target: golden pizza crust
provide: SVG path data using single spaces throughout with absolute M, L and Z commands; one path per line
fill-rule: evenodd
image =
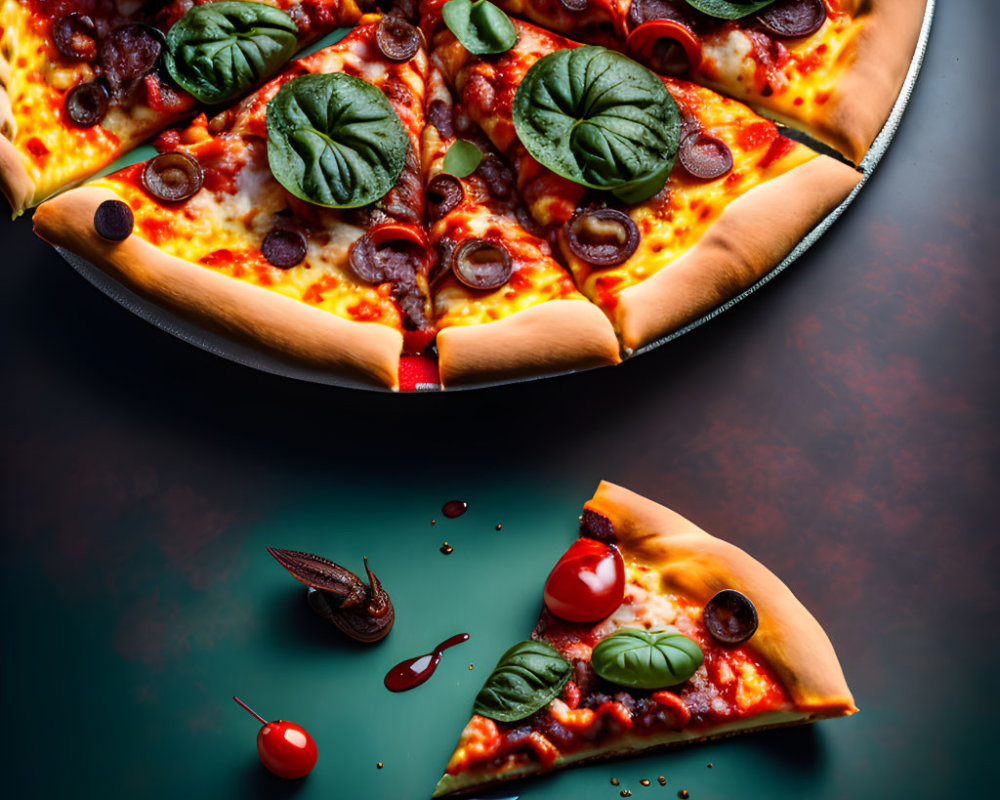
M 836 86 L 828 101 L 805 120 L 810 133 L 832 146 L 855 163 L 860 162 L 886 121 L 897 98 L 915 51 L 926 7 L 926 0 L 858 0 L 854 16 L 865 16 L 865 22 L 850 48 L 851 63 L 837 79 Z
M 533 306 L 500 320 L 478 325 L 448 327 L 438 333 L 437 342 L 442 385 L 504 380 L 619 363 L 620 359 L 618 340 L 606 316 L 586 300 L 559 299 Z
M 761 657 L 773 671 L 795 705 L 795 709 L 816 718 L 850 715 L 857 710 L 832 644 L 817 621 L 776 575 L 736 546 L 712 536 L 669 509 L 617 485 L 602 481 L 593 497 L 584 507 L 610 519 L 624 557 L 659 571 L 664 592 L 675 593 L 694 603 L 704 604 L 721 589 L 734 589 L 747 595 L 757 607 L 760 627 L 746 645 Z
M 622 290 L 613 314 L 624 345 L 630 351 L 673 331 L 732 298 L 754 283 L 782 260 L 807 233 L 848 196 L 863 175 L 847 165 L 825 156 L 819 156 L 755 188 L 731 202 L 700 240 L 684 254 L 641 283 Z
M 135 235 L 118 244 L 102 239 L 93 228 L 94 211 L 102 201 L 120 198 L 108 188 L 84 187 L 60 194 L 39 206 L 34 215 L 34 229 L 44 240 L 77 253 L 142 295 L 179 312 L 210 329 L 256 343 L 306 363 L 394 389 L 398 388 L 398 369 L 402 343 L 402 332 L 378 323 L 347 320 L 304 303 L 167 254 Z
M 585 748 L 566 755 L 560 755 L 545 772 L 587 762 L 638 755 L 659 748 L 723 738 L 750 730 L 757 731 L 807 723 L 821 717 L 804 712 L 774 711 L 704 729 L 664 731 L 649 735 L 622 734 L 606 747 L 596 746 Z M 481 769 L 471 768 L 454 775 L 446 773 L 438 782 L 432 797 L 461 793 L 536 774 L 542 771 L 536 761 L 527 759 L 523 762 L 510 767 L 505 766 L 500 774 L 487 768 Z
M 28 173 L 23 162 L 23 157 L 11 142 L 4 136 L 0 135 L 0 190 L 7 199 L 11 207 L 13 216 L 16 217 L 33 204 L 35 192 L 35 186 Z M 6 92 L 0 87 L 0 107 L 5 102 L 10 103 Z

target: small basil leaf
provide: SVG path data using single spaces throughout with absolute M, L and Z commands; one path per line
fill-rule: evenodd
M 498 54 L 508 51 L 517 41 L 517 33 L 509 17 L 499 8 L 487 0 L 448 0 L 442 8 L 442 16 L 445 23 L 459 41 L 470 53 L 478 55 Z
M 738 19 L 753 13 L 775 2 L 777 0 L 746 0 L 742 2 L 733 2 L 729 0 L 687 0 L 688 4 L 708 15 L 724 19 Z
M 309 202 L 329 207 L 350 208 L 369 204 L 383 197 L 397 182 L 405 164 L 409 141 L 401 121 L 383 92 L 378 88 L 358 78 L 341 73 L 304 75 L 285 83 L 267 105 L 268 160 L 275 178 L 292 194 Z
M 573 666 L 547 643 L 529 640 L 516 644 L 503 655 L 477 696 L 474 707 L 474 713 L 502 722 L 516 721 L 529 716 L 544 707 L 560 693 L 572 674 Z
M 466 177 L 474 172 L 483 158 L 482 152 L 472 143 L 464 140 L 457 140 L 449 148 L 444 158 L 442 167 L 444 172 L 458 178 Z
M 623 629 L 600 641 L 592 650 L 592 665 L 596 673 L 607 680 L 623 686 L 647 689 L 657 689 L 678 684 L 688 680 L 703 663 L 704 656 L 696 642 L 675 631 L 647 631 L 639 629 Z
M 513 118 L 516 132 L 529 153 L 544 166 L 570 180 L 595 189 L 614 190 L 633 203 L 647 199 L 662 189 L 673 163 L 679 144 L 681 121 L 677 106 L 660 78 L 627 57 L 601 47 L 589 46 L 560 50 L 542 57 L 530 68 L 517 89 L 513 103 Z
M 282 11 L 261 2 L 226 1 L 193 6 L 169 30 L 166 40 L 165 64 L 172 80 L 202 103 L 215 104 L 233 99 L 272 74 L 293 56 L 298 48 L 297 27 L 290 17 Z

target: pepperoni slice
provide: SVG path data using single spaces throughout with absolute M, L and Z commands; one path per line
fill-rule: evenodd
M 460 204 L 464 198 L 464 192 L 461 182 L 453 176 L 441 173 L 431 180 L 427 187 L 426 194 L 426 206 L 428 219 L 433 222 L 441 219 Z
M 145 76 L 155 70 L 163 48 L 163 34 L 157 29 L 141 23 L 130 23 L 116 27 L 101 44 L 99 57 L 104 76 L 114 94 L 119 95 Z
M 683 167 L 693 176 L 705 180 L 712 180 L 728 173 L 733 168 L 733 159 L 731 151 L 725 142 L 702 131 L 693 131 L 683 138 L 679 147 L 678 158 Z
M 198 192 L 202 185 L 204 174 L 200 163 L 193 156 L 181 151 L 171 151 L 159 155 L 149 161 L 144 168 L 141 179 L 143 187 L 153 196 L 159 200 L 171 203 L 181 202 L 188 199 Z
M 635 252 L 640 239 L 640 234 L 634 222 L 622 211 L 609 208 L 601 208 L 577 212 L 565 226 L 567 245 L 572 252 L 584 261 L 597 266 L 613 266 L 624 262 Z
M 283 269 L 289 269 L 299 264 L 305 257 L 307 250 L 307 244 L 305 236 L 300 231 L 284 228 L 277 228 L 270 231 L 265 237 L 261 246 L 261 251 L 267 261 L 274 266 Z
M 103 201 L 95 211 L 93 222 L 96 232 L 104 239 L 115 242 L 124 241 L 132 232 L 134 225 L 133 213 L 127 204 L 119 200 L 111 200 Z
M 785 38 L 799 38 L 812 35 L 821 28 L 826 19 L 826 8 L 823 0 L 779 0 L 757 14 L 757 21 L 771 34 Z
M 96 38 L 97 34 L 95 25 L 91 17 L 78 13 L 71 13 L 61 17 L 54 22 L 51 28 L 51 34 L 55 45 L 60 54 L 72 61 L 78 61 L 89 62 L 95 59 L 98 51 Z
M 416 28 L 397 16 L 384 16 L 377 25 L 375 37 L 378 48 L 387 59 L 397 62 L 407 61 L 415 55 L 419 48 L 421 39 Z
M 100 83 L 91 81 L 79 84 L 68 92 L 65 99 L 65 108 L 67 115 L 74 125 L 84 128 L 92 127 L 102 121 L 106 114 L 110 103 L 110 97 L 106 88 Z
M 725 644 L 739 644 L 749 639 L 756 632 L 758 625 L 758 615 L 754 605 L 747 596 L 735 590 L 725 589 L 714 595 L 704 607 L 703 618 L 706 627 L 713 637 Z
M 483 239 L 471 239 L 462 243 L 453 253 L 451 266 L 455 277 L 463 284 L 474 289 L 489 290 L 498 288 L 508 282 L 513 272 L 513 264 L 509 253 L 502 244 Z

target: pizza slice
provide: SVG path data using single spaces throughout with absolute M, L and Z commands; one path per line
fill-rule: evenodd
M 568 271 L 554 260 L 549 242 L 527 231 L 519 219 L 512 172 L 461 108 L 456 108 L 438 70 L 432 69 L 428 92 L 427 121 L 423 137 L 430 241 L 440 258 L 433 287 L 433 303 L 441 381 L 444 386 L 553 373 L 616 363 L 620 360 L 618 340 L 607 318 L 578 292 Z M 466 138 L 457 138 L 456 119 Z
M 209 327 L 271 348 L 299 360 L 395 389 L 401 350 L 418 353 L 433 339 L 427 277 L 431 262 L 422 222 L 424 197 L 419 154 L 427 60 L 419 31 L 400 19 L 370 15 L 338 43 L 295 62 L 255 94 L 209 119 L 203 113 L 186 128 L 169 130 L 158 136 L 158 156 L 50 199 L 37 208 L 33 221 L 40 236 L 93 262 L 136 291 Z
M 777 120 L 797 128 L 830 145 L 856 164 L 861 160 L 888 117 L 901 88 L 918 40 L 927 0 L 758 0 L 739 2 L 728 0 L 497 0 L 499 6 L 551 29 L 586 42 L 624 50 L 659 73 L 684 77 L 741 100 Z
M 188 0 L 147 3 L 116 3 L 87 0 L 3 0 L 0 10 L 0 185 L 16 215 L 58 191 L 90 177 L 143 140 L 189 114 L 198 103 L 209 106 L 232 102 L 275 72 L 303 46 L 342 26 L 352 24 L 362 15 L 354 0 L 285 0 L 206 2 L 195 4 Z
M 848 196 L 862 176 L 857 170 L 780 135 L 777 127 L 745 106 L 692 83 L 657 76 L 625 56 L 602 47 L 581 45 L 515 20 L 516 42 L 502 54 L 473 56 L 448 28 L 434 34 L 432 56 L 456 88 L 458 100 L 515 168 L 518 188 L 535 219 L 555 237 L 581 291 L 609 315 L 629 352 L 663 336 L 732 299 L 769 272 L 818 223 Z
M 438 797 L 599 758 L 623 756 L 693 741 L 847 715 L 857 710 L 832 645 L 818 622 L 773 573 L 738 547 L 710 535 L 671 510 L 616 485 L 602 482 L 581 516 L 581 536 L 554 567 L 545 584 L 543 611 L 530 639 L 507 650 L 475 699 L 474 715 L 466 727 L 433 796 Z

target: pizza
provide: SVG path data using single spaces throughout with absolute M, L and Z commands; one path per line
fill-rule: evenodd
M 187 127 L 165 131 L 156 139 L 160 155 L 53 198 L 37 210 L 33 222 L 40 235 L 99 263 L 136 291 L 181 309 L 201 323 L 360 379 L 395 388 L 403 349 L 423 350 L 430 337 L 429 265 L 419 153 L 423 121 L 425 53 L 417 47 L 403 59 L 391 60 L 378 45 L 384 19 L 366 19 L 341 41 L 297 61 L 241 103 L 209 119 L 202 113 Z M 302 113 L 301 106 L 315 104 L 309 114 L 339 116 L 343 137 L 357 149 L 342 149 L 342 183 L 299 184 L 299 195 L 352 190 L 361 202 L 376 179 L 390 187 L 377 208 L 368 202 L 351 208 L 333 208 L 307 201 L 287 190 L 276 178 L 268 139 L 276 141 L 274 104 L 291 109 L 283 118 Z M 116 242 L 94 229 L 95 214 L 118 203 L 133 219 L 124 241 Z M 358 153 L 367 149 L 376 157 L 397 158 L 400 163 L 392 178 L 369 171 Z M 417 31 L 407 25 L 393 44 L 416 43 Z
M 780 135 L 777 126 L 739 103 L 693 83 L 659 77 L 681 120 L 679 154 L 661 190 L 639 202 L 592 205 L 584 186 L 545 169 L 523 144 L 514 107 L 515 93 L 523 99 L 529 86 L 539 98 L 539 106 L 558 91 L 559 85 L 601 61 L 600 69 L 614 69 L 624 58 L 602 48 L 581 48 L 575 43 L 525 23 L 516 23 L 517 42 L 498 56 L 473 56 L 447 28 L 434 37 L 434 53 L 475 121 L 510 160 L 529 209 L 538 223 L 551 229 L 581 291 L 606 312 L 616 326 L 626 351 L 631 351 L 698 317 L 751 285 L 775 265 L 822 218 L 844 200 L 860 179 L 858 171 Z M 554 65 L 534 83 L 527 83 L 529 74 L 544 59 Z M 557 124 L 560 114 L 548 114 L 539 121 L 547 125 Z M 590 102 L 585 90 L 574 102 Z M 542 139 L 522 124 L 520 131 Z M 582 55 L 579 66 L 571 60 Z
M 426 163 L 429 235 L 439 259 L 433 301 L 440 376 L 445 385 L 563 370 L 613 364 L 620 360 L 618 340 L 608 318 L 579 292 L 569 271 L 555 260 L 550 242 L 526 230 L 517 215 L 518 208 L 512 173 L 482 134 L 473 138 L 482 159 L 475 172 L 460 178 L 445 171 L 445 159 L 457 140 L 453 119 L 468 117 L 463 108 L 456 109 L 439 70 L 432 70 L 428 99 L 428 120 L 424 130 L 424 156 Z
M 818 622 L 772 572 L 736 546 L 710 535 L 671 510 L 612 483 L 602 482 L 581 516 L 581 535 L 554 567 L 545 584 L 540 618 L 529 638 L 506 650 L 476 698 L 473 712 L 433 796 L 439 797 L 600 758 L 623 756 L 711 738 L 853 714 L 857 710 L 831 642 Z
M 353 0 L 268 0 L 254 3 L 175 0 L 147 4 L 106 0 L 3 0 L 0 12 L 0 187 L 17 215 L 60 190 L 88 178 L 156 132 L 190 113 L 197 103 L 212 105 L 234 99 L 284 64 L 300 47 L 339 27 L 356 22 L 361 13 Z
M 45 24 L 33 23 L 36 60 L 18 54 L 4 84 L 18 116 L 0 139 L 0 173 L 16 210 L 57 191 L 38 208 L 33 221 L 39 236 L 85 258 L 142 296 L 228 338 L 247 342 L 355 385 L 407 390 L 479 385 L 614 364 L 725 305 L 769 274 L 809 232 L 847 199 L 864 176 L 856 167 L 784 135 L 787 131 L 696 71 L 664 76 L 639 63 L 627 24 L 574 26 L 583 43 L 509 16 L 487 0 L 427 0 L 361 16 L 353 0 L 268 4 L 237 2 L 161 4 L 124 19 L 118 7 L 7 1 L 4 42 L 28 41 L 10 32 L 45 11 Z M 755 17 L 717 23 L 734 35 L 757 37 L 764 20 L 800 20 L 803 5 L 753 2 Z M 69 119 L 70 94 L 82 85 L 112 97 L 100 122 L 85 128 Z M 154 131 L 157 156 L 62 192 Z M 56 32 L 60 43 L 99 54 L 72 67 L 75 84 L 49 80 L 39 64 L 62 64 Z M 338 23 L 357 23 L 345 39 L 289 62 L 288 53 Z M 849 71 L 818 62 L 809 79 L 842 81 Z M 568 12 L 566 4 L 546 6 L 544 24 L 560 29 Z M 843 5 L 831 6 L 814 36 L 831 35 Z M 119 64 L 104 52 L 122 37 L 128 45 Z M 578 14 L 606 13 L 613 5 L 595 0 Z M 863 7 L 850 18 L 858 27 L 873 15 Z M 539 19 L 537 3 L 511 9 Z M 294 31 L 280 27 L 275 13 L 293 20 Z M 164 107 L 150 108 L 153 96 L 173 98 Z
M 706 0 L 501 0 L 498 4 L 506 10 L 582 41 L 621 49 L 664 75 L 683 76 L 742 101 L 775 119 L 804 131 L 858 164 L 887 119 L 904 80 L 919 36 L 927 0 L 780 0 L 773 2 Z

